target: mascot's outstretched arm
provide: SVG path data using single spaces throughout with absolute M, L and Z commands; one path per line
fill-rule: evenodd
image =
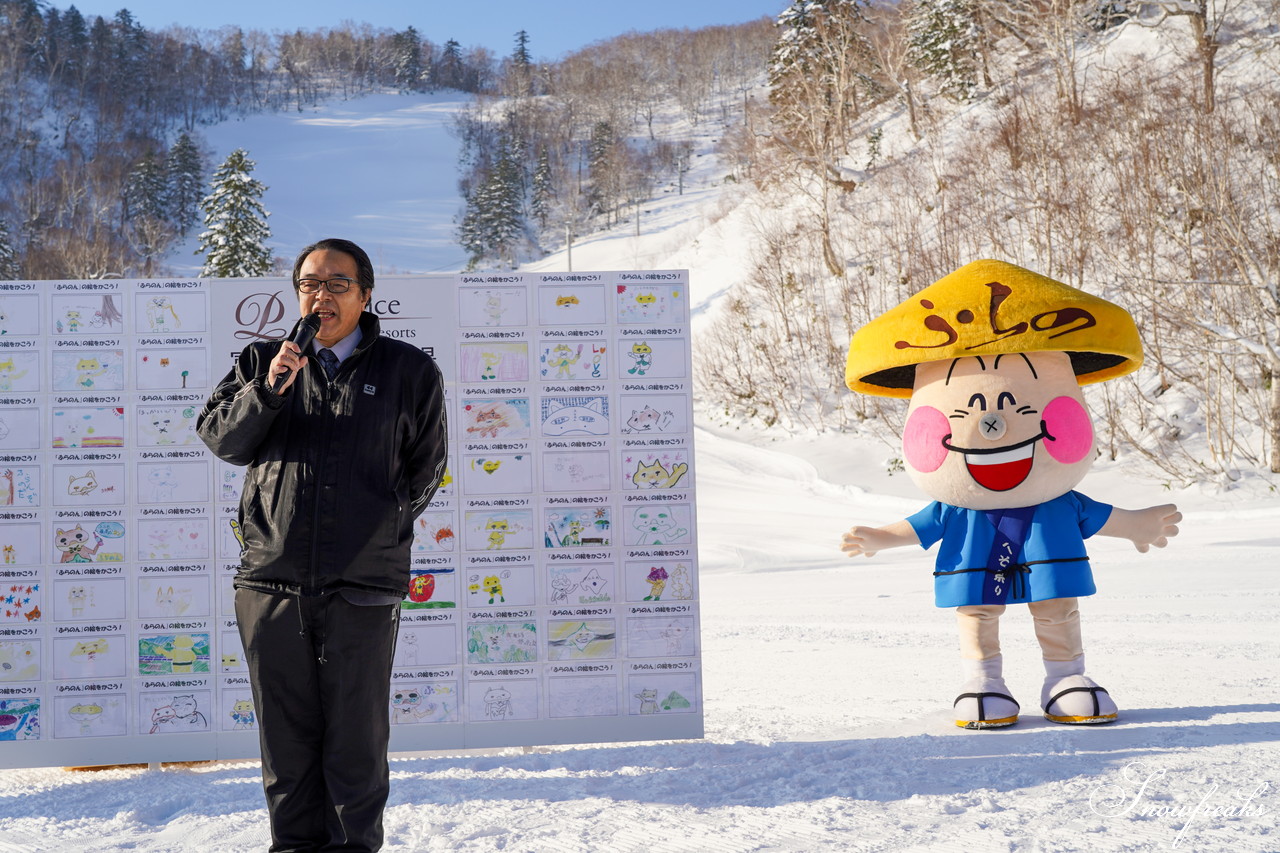
M 1139 552 L 1145 553 L 1152 547 L 1163 548 L 1168 544 L 1168 540 L 1179 533 L 1177 525 L 1183 518 L 1172 503 L 1136 510 L 1125 510 L 1118 507 L 1114 508 L 1106 524 L 1098 530 L 1099 535 L 1128 539 L 1133 542 Z
M 871 558 L 879 551 L 891 548 L 919 544 L 920 540 L 914 529 L 908 521 L 903 520 L 880 528 L 861 526 L 855 526 L 844 535 L 841 550 L 851 557 L 861 554 Z

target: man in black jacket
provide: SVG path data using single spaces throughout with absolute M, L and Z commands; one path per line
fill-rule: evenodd
M 301 315 L 317 314 L 320 328 L 306 353 L 291 340 L 250 344 L 208 400 L 198 420 L 198 434 L 219 458 L 247 467 L 239 513 L 243 547 L 234 601 L 259 723 L 264 785 L 271 825 L 273 851 L 376 850 L 383 844 L 382 816 L 388 792 L 389 686 L 401 601 L 408 587 L 412 523 L 434 495 L 446 465 L 446 431 L 441 374 L 429 355 L 407 344 L 381 336 L 378 316 L 366 311 L 375 279 L 367 253 L 347 240 L 328 239 L 307 247 L 298 256 L 292 275 Z

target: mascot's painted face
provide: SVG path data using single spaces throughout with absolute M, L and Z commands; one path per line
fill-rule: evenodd
M 910 477 L 926 494 L 938 501 L 970 509 L 985 510 L 1037 505 L 1066 493 L 1079 483 L 1093 462 L 1094 431 L 1068 355 L 1059 351 L 939 360 L 918 365 L 912 398 L 903 432 L 904 461 Z

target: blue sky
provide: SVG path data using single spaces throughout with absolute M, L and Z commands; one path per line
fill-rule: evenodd
M 324 28 L 349 20 L 398 29 L 411 25 L 437 45 L 453 37 L 465 47 L 484 46 L 501 56 L 508 53 L 518 30 L 529 32 L 531 51 L 537 59 L 555 59 L 587 44 L 631 31 L 645 32 L 665 28 L 697 28 L 718 24 L 738 23 L 776 14 L 788 5 L 790 0 L 490 0 L 476 4 L 462 0 L 429 0 L 425 3 L 402 0 L 365 0 L 359 3 L 319 0 L 304 4 L 266 0 L 80 0 L 74 4 L 87 18 L 98 15 L 109 18 L 124 7 L 147 29 L 162 29 L 172 23 L 209 30 L 232 24 L 265 31 Z M 72 4 L 71 0 L 54 0 L 53 5 L 63 10 Z

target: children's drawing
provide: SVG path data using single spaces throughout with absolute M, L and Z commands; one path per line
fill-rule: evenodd
M 125 411 L 123 407 L 82 408 L 58 409 L 52 412 L 53 432 L 53 448 L 58 449 L 81 449 L 118 448 L 124 446 L 125 423 Z
M 466 663 L 471 664 L 487 664 L 529 662 L 537 660 L 537 625 L 532 622 L 483 622 L 467 624 L 467 642 Z
M 72 695 L 55 697 L 53 701 L 53 737 L 60 738 L 123 736 L 127 734 L 126 694 L 121 693 L 96 693 L 91 696 Z
M 452 457 L 446 457 L 446 466 L 440 482 L 429 506 L 435 507 L 447 504 L 456 494 L 457 488 L 453 473 L 455 466 Z
M 206 350 L 199 348 L 148 348 L 137 351 L 135 358 L 135 374 L 137 386 L 140 390 L 180 390 L 205 388 L 209 384 L 208 367 L 209 356 Z
M 40 640 L 13 640 L 0 640 L 0 683 L 10 683 L 41 680 Z
M 620 378 L 627 380 L 680 379 L 686 378 L 688 356 L 686 340 L 681 338 L 646 339 L 632 342 L 628 345 L 624 342 L 619 349 L 618 369 Z
M 408 611 L 434 609 L 450 609 L 457 606 L 457 581 L 455 570 L 450 567 L 433 567 L 429 568 L 413 567 L 410 571 L 409 588 L 401 610 Z
M 39 622 L 43 614 L 41 608 L 42 601 L 41 584 L 37 581 L 22 579 L 0 579 L 0 624 L 30 625 Z
M 80 678 L 84 679 L 122 677 L 128 674 L 126 639 L 125 634 L 107 634 L 94 637 L 54 637 L 53 642 L 54 679 Z
M 553 661 L 610 659 L 616 657 L 616 623 L 610 619 L 550 621 L 547 627 L 548 659 Z
M 212 691 L 198 690 L 183 693 L 163 692 L 148 692 L 139 694 L 139 734 L 167 734 L 209 731 L 211 726 L 204 710 L 212 708 Z
M 53 582 L 51 603 L 54 619 L 58 621 L 77 620 L 119 620 L 127 617 L 126 582 L 123 577 L 99 578 L 73 578 L 58 579 Z
M 225 562 L 237 561 L 243 550 L 242 532 L 237 517 L 225 515 L 216 520 L 217 541 L 217 556 Z
M 510 679 L 499 682 L 472 682 L 468 684 L 467 697 L 468 718 L 472 722 L 497 722 L 513 720 L 538 719 L 538 697 L 537 680 Z
M 5 568 L 38 565 L 42 563 L 41 534 L 41 527 L 39 523 L 16 522 L 6 521 L 0 528 L 0 549 L 2 564 Z
M 40 502 L 40 468 L 36 466 L 11 466 L 0 465 L 0 507 L 19 507 L 38 506 Z
M 96 524 L 87 521 L 71 523 L 54 522 L 53 531 L 53 551 L 59 564 L 64 565 L 98 562 L 122 562 L 124 557 L 124 526 L 118 522 L 100 522 Z
M 631 618 L 627 620 L 627 653 L 629 657 L 688 657 L 696 654 L 696 639 L 693 616 L 671 616 L 659 618 L 647 617 Z
M 627 562 L 624 569 L 627 589 L 627 601 L 682 601 L 694 599 L 694 593 L 689 563 L 680 561 L 646 561 L 644 562 Z
M 124 354 L 122 349 L 89 351 L 56 351 L 52 352 L 53 390 L 62 392 L 119 391 L 124 388 Z
M 456 682 L 441 681 L 414 685 L 396 685 L 391 694 L 389 710 L 391 725 L 450 722 L 458 722 L 458 695 Z
M 628 711 L 629 715 L 658 715 L 695 712 L 697 707 L 696 678 L 694 673 L 650 674 L 632 674 L 627 680 Z
M 0 411 L 0 451 L 39 449 L 40 445 L 40 410 L 36 408 L 6 408 Z
M 211 615 L 211 601 L 207 578 L 187 576 L 144 576 L 138 580 L 138 616 L 149 619 L 171 619 L 183 617 L 203 617 Z
M 155 335 L 202 332 L 207 330 L 205 298 L 201 293 L 142 293 L 135 296 L 135 332 L 144 335 Z
M 614 601 L 615 577 L 615 567 L 610 564 L 564 565 L 552 564 L 548 566 L 547 603 L 554 605 L 580 605 Z
M 464 457 L 463 474 L 463 492 L 467 495 L 502 494 L 529 494 L 533 487 L 533 457 L 528 453 L 516 454 L 492 454 Z
M 632 546 L 652 546 L 682 544 L 687 544 L 692 541 L 691 524 L 691 510 L 688 504 L 654 504 L 628 508 L 628 522 L 624 535 L 625 544 Z
M 536 605 L 536 588 L 533 569 L 526 567 L 515 569 L 476 568 L 467 570 L 465 574 L 467 606 L 471 608 L 499 605 Z
M 79 462 L 53 465 L 53 502 L 55 506 L 75 506 L 89 508 L 122 504 L 126 502 L 126 491 L 125 482 L 126 470 L 124 464 Z
M 548 509 L 545 514 L 544 545 L 548 548 L 604 547 L 610 545 L 611 510 L 607 507 L 595 507 L 578 509 Z
M 136 467 L 138 502 L 145 503 L 173 504 L 178 503 L 201 503 L 209 501 L 209 480 L 208 463 L 204 461 L 142 463 Z
M 209 673 L 211 669 L 209 633 L 162 633 L 138 637 L 138 675 Z
M 457 628 L 452 625 L 420 625 L 412 623 L 401 624 L 393 664 L 394 668 L 405 668 L 427 666 L 451 666 L 457 663 Z
M 39 697 L 0 698 L 0 741 L 38 740 L 40 736 L 40 719 L 41 701 Z
M 468 550 L 487 551 L 508 550 L 525 550 L 533 548 L 533 518 L 531 510 L 492 511 L 483 510 L 465 512 L 464 547 Z
M 232 465 L 221 460 L 215 462 L 217 475 L 217 500 L 224 503 L 238 504 L 243 485 L 245 468 Z
M 613 676 L 568 676 L 548 678 L 548 714 L 554 718 L 572 718 L 596 716 L 616 716 L 618 712 L 618 679 Z
M 565 492 L 581 492 L 608 491 L 611 481 L 608 451 L 565 450 L 561 451 L 547 450 L 542 453 L 542 482 L 544 491 Z
M 596 341 L 569 343 L 562 341 L 542 341 L 539 346 L 539 375 L 543 380 L 556 381 L 590 381 L 607 379 L 606 344 Z
M 543 284 L 537 290 L 538 315 L 540 324 L 546 326 L 558 326 L 569 325 L 598 327 L 607 322 L 606 291 L 603 285 L 587 285 Z
M 507 327 L 528 325 L 528 311 L 526 290 L 521 288 L 497 287 L 463 288 L 458 291 L 459 325 L 466 327 Z
M 19 294 L 0 297 L 0 336 L 7 340 L 18 336 L 32 336 L 40 334 L 40 296 L 35 294 Z
M 257 731 L 257 717 L 251 691 L 247 689 L 224 689 L 220 693 L 219 697 L 223 712 L 220 716 L 223 731 Z
M 529 402 L 527 398 L 491 400 L 469 400 L 462 405 L 461 420 L 461 438 L 467 442 L 492 441 L 516 441 L 527 440 L 530 436 Z
M 238 673 L 247 672 L 247 666 L 244 655 L 241 639 L 237 630 L 229 630 L 220 632 L 219 641 L 219 672 L 226 673 Z
M 624 395 L 620 398 L 619 413 L 625 419 L 619 432 L 625 435 L 640 435 L 682 433 L 689 433 L 689 424 L 686 412 L 687 402 L 684 397 L 676 395 Z
M 117 334 L 123 331 L 123 316 L 115 294 L 101 295 L 83 293 L 56 295 L 51 298 L 53 333 L 58 335 Z
M 139 407 L 133 410 L 133 418 L 136 428 L 138 445 L 144 447 L 161 447 L 200 444 L 200 440 L 195 431 L 195 425 L 198 407 L 194 405 L 177 405 L 175 406 L 153 406 Z
M 446 511 L 426 511 L 414 521 L 414 538 L 412 546 L 412 554 L 429 553 L 445 553 L 454 552 L 456 545 L 456 538 L 454 529 L 456 525 L 454 513 Z
M 40 382 L 39 355 L 31 352 L 9 352 L 0 353 L 0 393 L 18 393 L 38 391 Z
M 137 523 L 138 541 L 137 550 L 138 560 L 193 560 L 206 559 L 210 556 L 209 543 L 209 525 L 206 519 L 178 518 L 142 520 Z
M 672 325 L 684 323 L 687 318 L 687 298 L 684 285 L 628 285 L 617 285 L 615 294 L 618 322 L 626 324 L 635 323 L 660 323 Z
M 660 490 L 688 487 L 690 478 L 686 476 L 689 472 L 690 454 L 686 449 L 667 449 L 653 452 L 633 449 L 622 453 L 623 488 L 631 490 Z
M 467 383 L 529 382 L 529 359 L 528 344 L 523 342 L 472 342 L 462 344 L 459 371 L 459 381 Z
M 557 437 L 569 435 L 586 435 L 601 436 L 610 434 L 609 397 L 601 395 L 592 396 L 544 397 L 540 403 L 541 435 L 549 437 Z

